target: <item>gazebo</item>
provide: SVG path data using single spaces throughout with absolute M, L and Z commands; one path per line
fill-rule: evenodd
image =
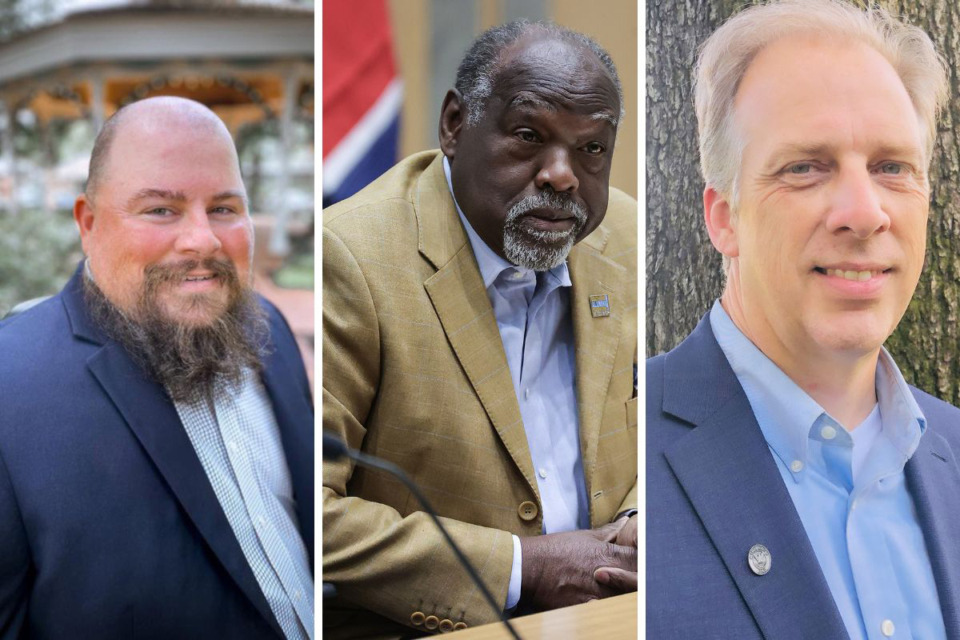
M 269 124 L 277 139 L 275 157 L 268 164 L 276 193 L 288 194 L 293 176 L 312 177 L 312 140 L 308 160 L 293 164 L 297 120 L 312 127 L 314 100 L 313 67 L 313 7 L 289 1 L 247 0 L 116 0 L 81 3 L 0 45 L 0 181 L 0 206 L 15 214 L 18 208 L 18 183 L 23 180 L 16 140 L 19 127 L 34 127 L 41 140 L 49 134 L 48 127 L 52 121 L 88 122 L 91 136 L 110 115 L 124 104 L 154 95 L 173 95 L 193 98 L 211 107 L 226 123 L 236 138 L 250 125 Z M 263 211 L 259 227 L 271 227 L 269 253 L 276 257 L 287 254 L 291 197 L 273 198 L 269 211 Z M 48 167 L 47 188 L 61 176 Z M 76 170 L 60 180 L 77 180 Z

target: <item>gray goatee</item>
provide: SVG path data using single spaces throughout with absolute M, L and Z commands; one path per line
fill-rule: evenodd
M 508 210 L 504 225 L 504 254 L 509 261 L 519 266 L 537 271 L 546 271 L 562 263 L 568 255 L 587 220 L 587 216 L 583 206 L 578 203 L 568 194 L 546 190 L 534 196 L 527 196 Z M 523 217 L 530 211 L 543 208 L 564 211 L 574 216 L 574 224 L 568 231 L 544 231 L 531 228 L 523 223 Z

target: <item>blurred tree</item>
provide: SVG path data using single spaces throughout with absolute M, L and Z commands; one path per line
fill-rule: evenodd
M 35 297 L 54 294 L 64 285 L 65 275 L 70 273 L 81 256 L 79 237 L 70 215 L 66 212 L 52 213 L 33 210 L 24 210 L 15 216 L 0 215 L 0 319 L 16 304 Z
M 37 26 L 50 19 L 56 15 L 56 0 L 0 0 L 0 42 L 5 41 L 23 31 Z
M 646 346 L 648 357 L 668 350 L 679 344 L 722 291 L 721 259 L 710 243 L 702 221 L 702 179 L 699 172 L 696 123 L 692 93 L 693 70 L 698 46 L 728 17 L 751 2 L 740 0 L 647 0 L 647 129 Z M 900 325 L 886 345 L 898 363 L 907 381 L 953 404 L 960 404 L 960 360 L 958 352 L 960 301 L 960 198 L 955 185 L 960 184 L 960 142 L 955 124 L 960 115 L 960 102 L 953 100 L 942 115 L 936 149 L 930 170 L 931 197 L 926 264 L 917 291 Z M 957 71 L 960 67 L 960 15 L 956 10 L 956 0 L 879 0 L 878 4 L 928 32 L 947 62 L 951 96 L 959 95 Z
M 23 0 L 0 0 L 0 42 L 6 41 L 12 36 L 25 28 L 25 21 L 22 8 Z

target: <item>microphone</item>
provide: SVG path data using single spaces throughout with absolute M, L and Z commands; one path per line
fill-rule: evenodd
M 336 437 L 326 432 L 322 432 L 322 460 L 337 460 L 348 454 L 348 449 L 344 443 Z
M 387 461 L 348 448 L 345 443 L 332 434 L 322 432 L 322 454 L 324 460 L 336 460 L 346 456 L 361 465 L 387 472 L 400 480 L 418 500 L 440 531 L 473 581 L 515 640 L 522 640 L 481 579 L 477 572 L 443 526 L 433 508 L 417 486 L 400 467 Z

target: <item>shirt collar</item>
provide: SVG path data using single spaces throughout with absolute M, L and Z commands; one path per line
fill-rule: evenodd
M 807 464 L 809 439 L 825 441 L 822 435 L 824 427 L 832 427 L 834 431 L 833 444 L 852 446 L 851 435 L 814 400 L 751 342 L 732 321 L 717 300 L 710 313 L 711 329 L 747 396 L 767 443 L 788 468 L 796 461 Z M 884 434 L 904 456 L 903 463 L 913 454 L 926 427 L 924 416 L 892 358 L 886 350 L 881 347 L 876 374 L 876 389 Z M 798 480 L 801 474 L 794 473 Z
M 456 200 L 453 190 L 449 160 L 445 155 L 442 161 L 447 185 L 459 216 L 468 237 L 486 289 L 490 288 L 504 270 L 513 270 L 522 274 L 531 270 L 512 264 L 494 252 L 480 237 L 466 218 Z M 566 261 L 546 272 L 551 278 L 556 280 L 556 285 L 568 287 L 572 285 Z

